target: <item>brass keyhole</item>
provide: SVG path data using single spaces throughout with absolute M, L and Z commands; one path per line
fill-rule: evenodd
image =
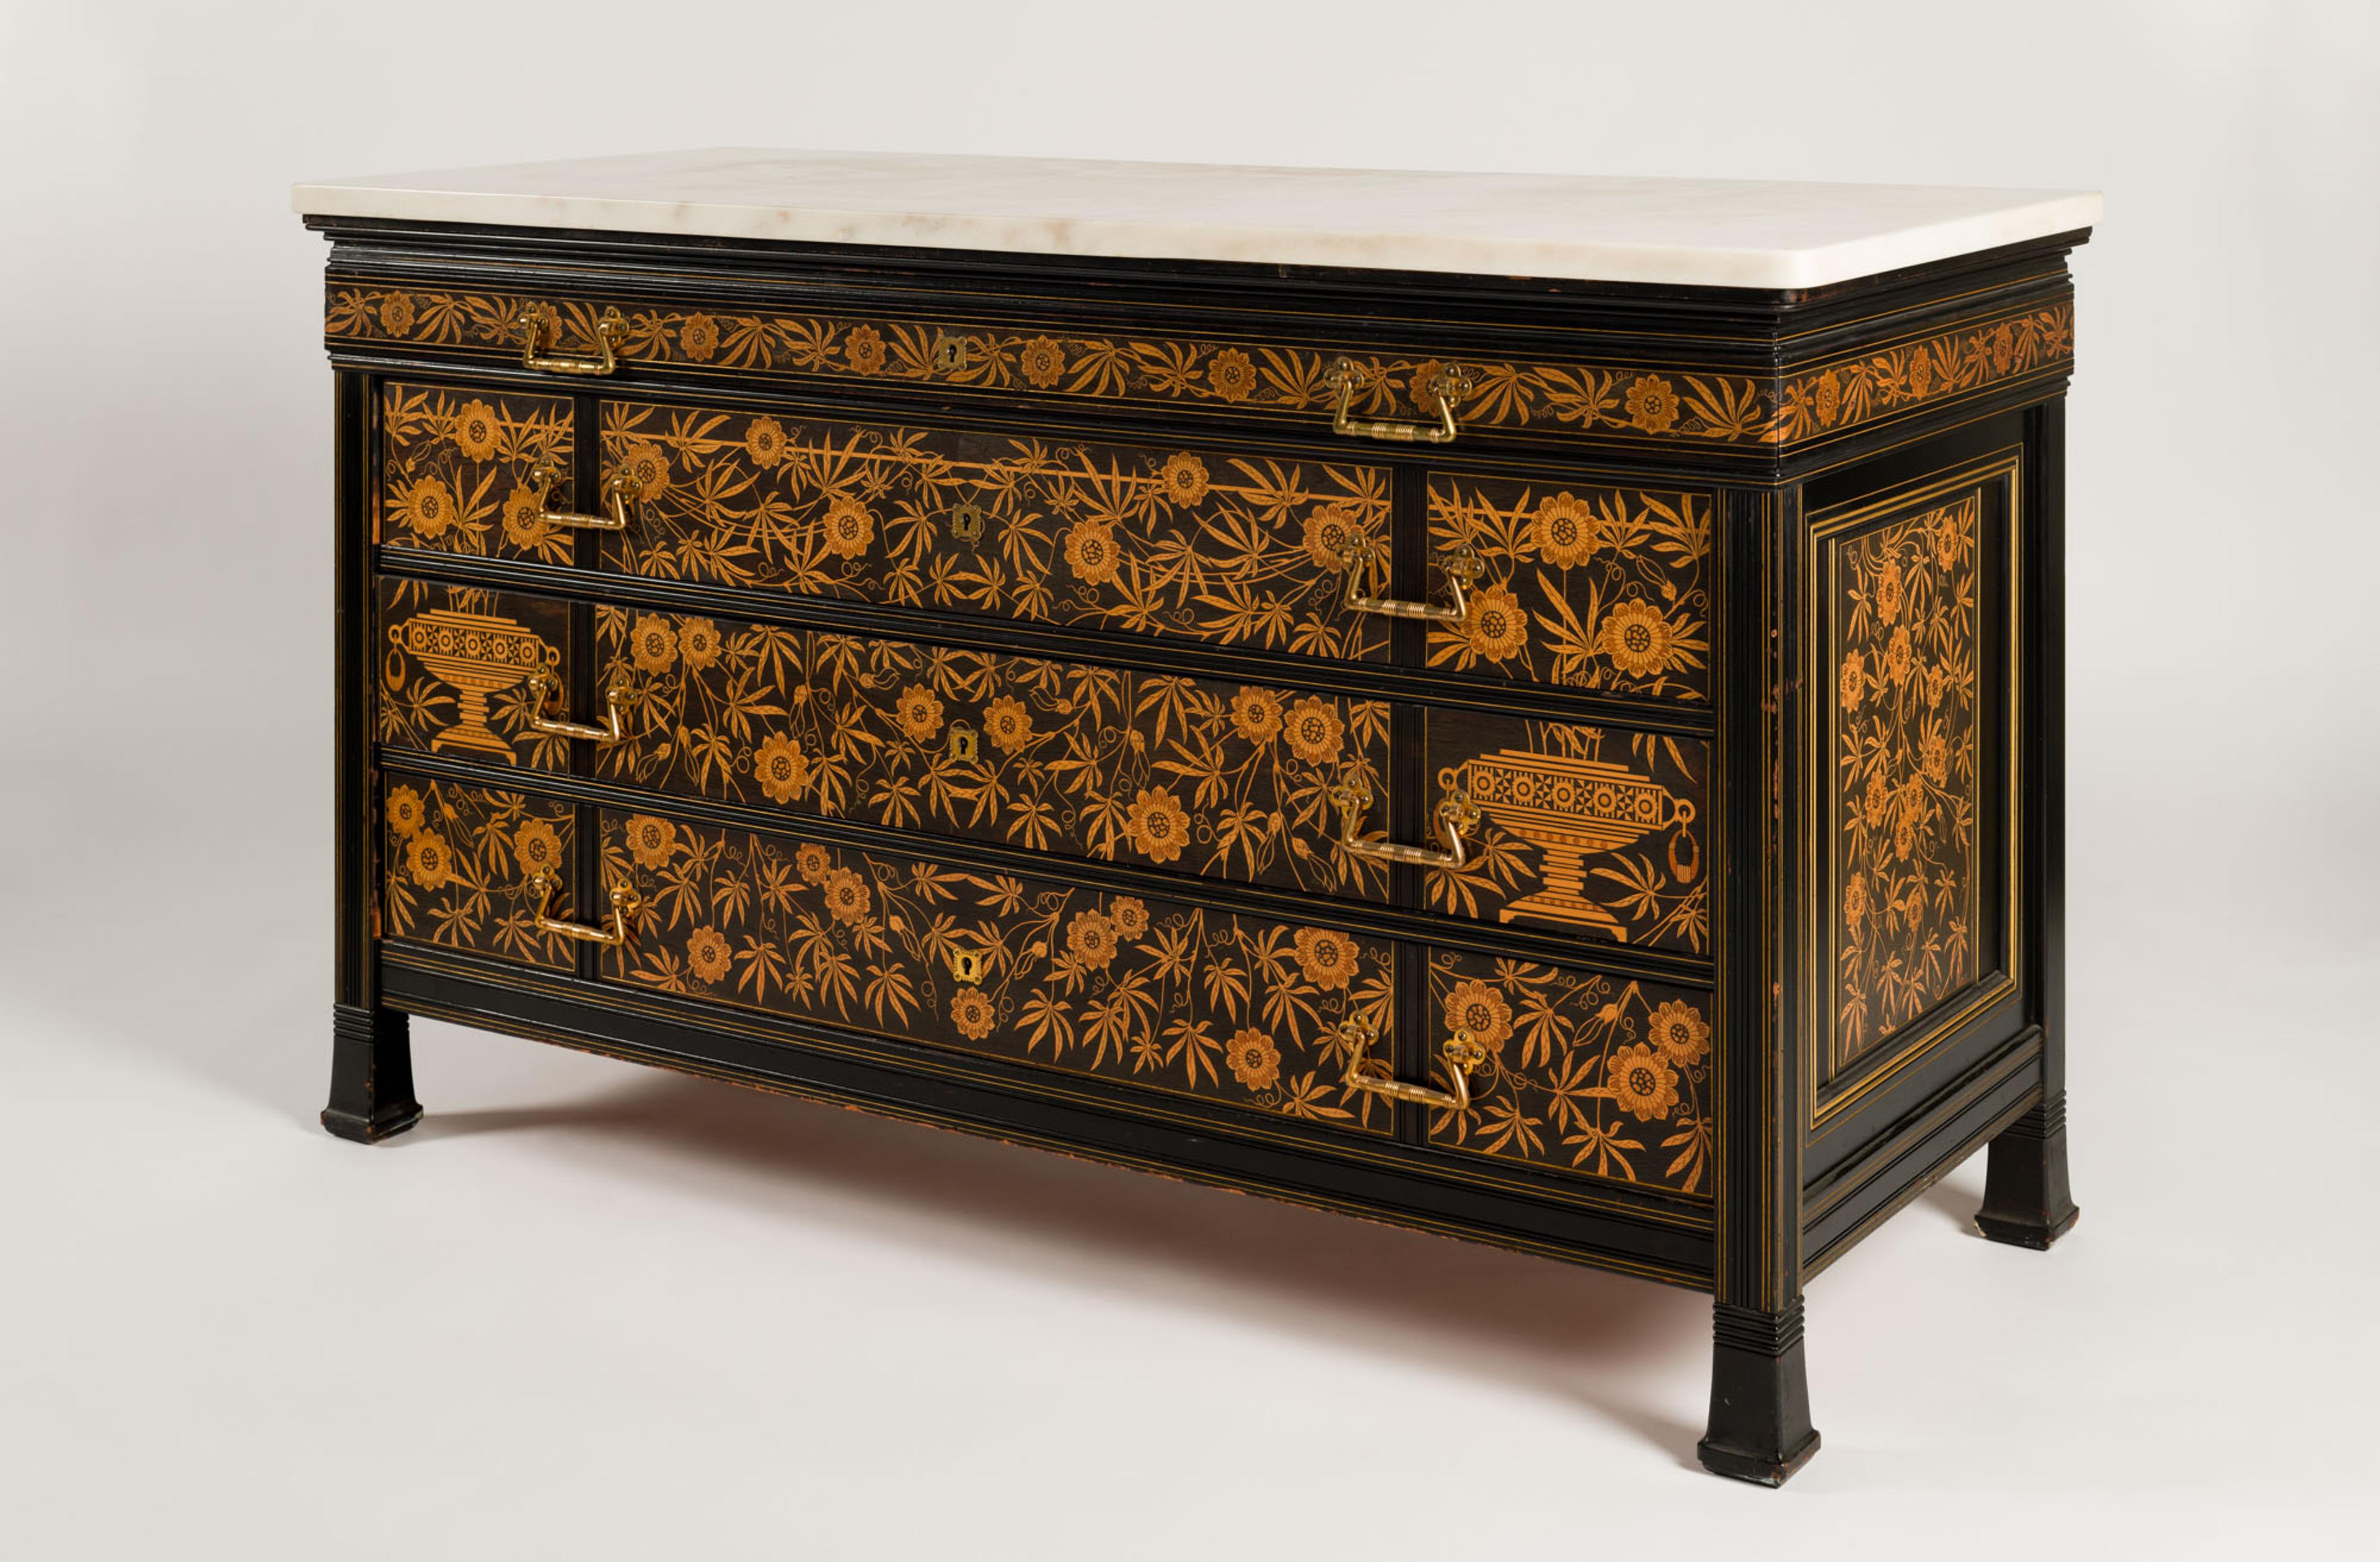
M 980 506 L 971 503 L 960 504 L 949 513 L 949 523 L 952 533 L 958 539 L 971 544 L 980 540 L 985 531 L 986 514 Z
M 971 762 L 976 758 L 978 751 L 978 733 L 972 726 L 964 722 L 953 722 L 948 729 L 948 753 L 953 759 L 963 762 Z
M 954 945 L 946 947 L 946 958 L 957 981 L 970 987 L 979 985 L 988 973 L 992 951 L 988 948 L 962 949 Z
M 943 334 L 937 337 L 932 349 L 932 365 L 937 371 L 954 372 L 964 370 L 967 366 L 969 356 L 969 339 L 964 335 Z

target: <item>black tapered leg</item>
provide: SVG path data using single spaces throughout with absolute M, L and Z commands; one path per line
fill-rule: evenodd
M 324 1129 L 339 1137 L 368 1144 L 390 1138 L 414 1126 L 423 1114 L 414 1094 L 407 1015 L 397 1011 L 334 1003 L 333 1071 L 329 1102 L 320 1118 Z
M 1817 1450 L 1821 1441 L 1811 1422 L 1803 1344 L 1803 1304 L 1798 1297 L 1785 1313 L 1770 1313 L 1718 1302 L 1714 1310 L 1715 1350 L 1709 1428 L 1697 1451 L 1703 1465 L 1716 1473 L 1772 1486 L 1780 1485 Z
M 1985 1196 L 1973 1222 L 1981 1234 L 1991 1241 L 2044 1251 L 2076 1225 L 2080 1211 L 2071 1199 L 2069 1180 L 2065 1097 L 2062 1090 L 2025 1113 L 1988 1144 Z

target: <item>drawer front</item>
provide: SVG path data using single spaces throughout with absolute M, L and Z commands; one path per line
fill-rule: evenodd
M 383 745 L 552 770 L 567 770 L 571 756 L 568 737 L 538 731 L 530 723 L 552 708 L 537 699 L 535 680 L 540 672 L 561 683 L 571 628 L 568 606 L 545 599 L 383 575 L 375 582 L 375 646 L 381 657 L 381 675 L 374 703 L 375 738 Z
M 782 415 L 605 402 L 600 435 L 606 475 L 625 474 L 634 491 L 635 524 L 604 539 L 604 564 L 635 575 L 1212 642 L 1332 659 L 1378 660 L 1388 652 L 1387 620 L 1345 610 L 1342 545 L 1351 537 L 1386 536 L 1390 475 L 1367 464 L 1243 456 L 1185 448 L 1065 442 L 1017 435 L 811 421 Z
M 542 521 L 545 505 L 568 506 L 573 403 L 563 396 L 388 381 L 381 386 L 378 406 L 379 464 L 374 509 L 375 539 L 383 545 L 511 560 L 565 564 L 571 561 L 571 533 Z M 540 466 L 552 466 L 559 474 L 550 491 L 540 494 L 528 474 Z
M 1386 1135 L 1391 1118 L 1385 1102 L 1343 1084 L 1349 1059 L 1340 1025 L 1360 1020 L 1389 1035 L 1396 956 L 1389 942 L 1026 878 L 978 874 L 919 860 L 608 809 L 601 811 L 601 856 L 607 887 L 631 886 L 641 901 L 630 943 L 602 959 L 606 975 L 642 987 L 1340 1128 Z
M 1386 866 L 1335 849 L 1330 789 L 1350 769 L 1390 775 L 1387 703 L 601 605 L 594 617 L 600 663 L 637 690 L 623 742 L 598 749 L 599 775 L 658 790 L 1189 874 L 1378 901 L 1388 894 Z
M 1709 491 L 1627 488 L 1565 480 L 1548 482 L 1431 473 L 1427 484 L 1427 534 L 1433 558 L 1467 545 L 1479 560 L 1479 575 L 1462 622 L 1429 624 L 1428 665 L 1513 681 L 1556 684 L 1625 696 L 1702 702 L 1709 698 L 1708 570 L 1715 495 Z
M 1463 867 L 1430 869 L 1425 879 L 1431 910 L 1495 923 L 1561 930 L 1595 938 L 1700 954 L 1708 947 L 1709 890 L 1706 869 L 1708 747 L 1699 740 L 1606 726 L 1589 727 L 1433 709 L 1424 714 L 1422 774 L 1437 788 L 1462 786 L 1479 816 Z
M 1706 1197 L 1710 1191 L 1712 1051 L 1711 1004 L 1708 991 L 1463 952 L 1433 951 L 1427 954 L 1427 1038 L 1435 1046 L 1466 1029 L 1487 1055 L 1469 1075 L 1470 1109 L 1431 1111 L 1427 1132 L 1433 1146 L 1572 1175 L 1628 1182 Z
M 526 881 L 537 872 L 567 876 L 575 833 L 570 805 L 500 791 L 405 776 L 382 777 L 381 794 L 379 935 L 563 972 L 573 969 L 576 960 L 568 941 L 537 930 L 538 904 Z

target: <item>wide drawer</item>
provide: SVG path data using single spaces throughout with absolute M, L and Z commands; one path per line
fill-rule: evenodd
M 1471 813 L 1451 825 L 1463 862 L 1422 874 L 1423 904 L 1439 913 L 1699 954 L 1707 941 L 1706 747 L 1698 739 L 1436 708 L 1412 711 L 1410 753 L 1397 749 L 1398 703 L 606 604 L 577 608 L 547 599 L 382 575 L 375 587 L 383 664 L 375 729 L 386 745 L 594 776 L 662 793 L 1223 880 L 1394 904 L 1390 858 L 1447 849 L 1433 811 L 1462 798 Z M 572 614 L 592 616 L 582 642 Z

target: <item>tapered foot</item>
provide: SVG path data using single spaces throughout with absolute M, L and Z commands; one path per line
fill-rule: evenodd
M 1821 1441 L 1811 1423 L 1803 1348 L 1803 1305 L 1798 1297 L 1787 1312 L 1773 1314 L 1721 1302 L 1714 1303 L 1715 1350 L 1709 1429 L 1697 1449 L 1702 1464 L 1715 1473 L 1772 1486 L 1780 1485 L 1816 1452 Z
M 1991 1241 L 2044 1251 L 2075 1226 L 2080 1214 L 2070 1194 L 2065 1101 L 2063 1091 L 2024 1114 L 1988 1144 L 1985 1197 L 1973 1221 L 1980 1234 Z
M 414 1095 L 407 1016 L 400 1012 L 334 1004 L 333 1072 L 329 1102 L 320 1118 L 323 1127 L 335 1136 L 368 1144 L 390 1138 L 416 1125 L 423 1113 Z

